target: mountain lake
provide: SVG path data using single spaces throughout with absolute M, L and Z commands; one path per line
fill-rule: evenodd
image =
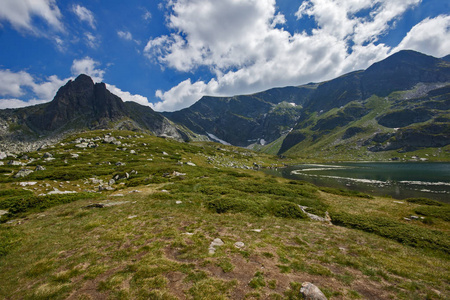
M 416 197 L 425 197 L 443 202 L 450 203 L 450 163 L 412 162 L 401 163 L 393 162 L 359 162 L 355 163 L 345 163 L 305 164 L 269 170 L 264 171 L 271 175 L 279 176 L 290 179 L 301 180 L 307 181 L 319 186 L 350 189 L 381 196 L 388 196 L 398 199 L 402 199 Z

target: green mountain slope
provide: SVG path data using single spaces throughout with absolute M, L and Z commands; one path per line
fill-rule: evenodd
M 410 199 L 401 201 L 342 190 L 335 190 L 266 175 L 257 169 L 281 166 L 292 161 L 235 147 L 205 142 L 185 143 L 130 131 L 98 130 L 70 136 L 60 143 L 37 152 L 25 152 L 16 157 L 1 157 L 0 174 L 0 299 L 302 299 L 300 288 L 303 282 L 313 282 L 330 299 L 376 298 L 381 299 L 448 299 L 449 253 L 449 205 L 425 199 Z M 24 177 L 16 176 L 23 168 L 33 171 Z M 314 221 L 307 214 L 323 217 L 323 221 Z M 21 164 L 7 164 L 11 159 Z M 416 214 L 418 220 L 406 219 Z M 328 211 L 331 225 L 326 217 Z

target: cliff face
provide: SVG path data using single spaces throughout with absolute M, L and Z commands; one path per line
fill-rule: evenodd
M 125 106 L 121 99 L 107 90 L 104 83 L 99 83 L 95 84 L 89 76 L 85 75 L 81 75 L 73 81 L 70 81 L 65 85 L 59 89 L 53 101 L 44 107 L 40 113 L 29 115 L 26 120 L 29 127 L 36 131 L 41 133 L 54 131 L 60 129 L 70 123 L 76 122 L 78 126 L 85 127 L 105 127 L 109 121 L 116 121 L 128 115 Z

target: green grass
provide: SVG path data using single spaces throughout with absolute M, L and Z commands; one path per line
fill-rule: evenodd
M 96 149 L 76 150 L 71 142 L 77 136 L 66 139 L 64 146 L 46 149 L 54 155 L 55 161 L 40 161 L 43 151 L 29 154 L 48 170 L 34 173 L 28 178 L 18 179 L 3 175 L 0 185 L 0 209 L 9 210 L 9 216 L 1 217 L 0 234 L 0 299 L 66 299 L 70 295 L 75 299 L 94 299 L 100 297 L 112 299 L 302 299 L 298 292 L 304 279 L 313 280 L 329 299 L 369 298 L 378 292 L 384 297 L 394 299 L 436 299 L 449 297 L 448 223 L 445 217 L 447 206 L 424 200 L 411 200 L 402 206 L 389 199 L 374 197 L 366 202 L 367 195 L 338 190 L 323 189 L 307 183 L 276 178 L 248 168 L 255 163 L 264 166 L 280 166 L 288 160 L 234 147 L 207 143 L 183 143 L 130 132 L 111 131 L 114 136 L 122 136 L 127 152 L 112 145 L 100 144 Z M 334 224 L 309 221 L 297 205 L 307 206 L 309 212 L 322 216 L 329 210 Z M 98 191 L 99 179 L 105 184 L 117 173 L 131 175 L 112 184 L 114 191 Z M 424 216 L 433 222 L 406 222 L 402 218 L 414 214 Z M 217 237 L 225 242 L 213 255 L 208 252 L 209 245 Z M 87 205 L 98 202 L 109 203 L 119 201 L 123 204 L 108 207 L 85 209 Z M 73 194 L 39 196 L 55 189 L 77 191 Z M 110 131 L 83 132 L 84 137 L 98 137 Z M 37 184 L 23 188 L 17 182 L 33 179 Z M 20 166 L 8 166 L 6 174 L 18 171 Z M 234 246 L 239 241 L 246 245 L 240 250 Z M 174 171 L 187 175 L 173 176 Z M 74 153 L 80 154 L 77 159 L 71 158 Z M 187 165 L 189 161 L 195 163 L 195 167 Z M 134 156 L 128 152 L 132 149 L 136 151 Z M 115 166 L 120 161 L 126 165 Z

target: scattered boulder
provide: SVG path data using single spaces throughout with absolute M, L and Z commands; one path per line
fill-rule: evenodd
M 213 240 L 210 245 L 208 251 L 209 249 L 209 254 L 214 254 L 216 250 L 216 247 L 221 246 L 225 245 L 224 244 L 224 242 L 219 238 L 217 238 Z
M 304 282 L 301 287 L 300 292 L 303 296 L 304 299 L 309 300 L 327 300 L 326 296 L 325 296 L 319 288 L 313 284 L 309 282 Z
M 88 147 L 88 143 L 86 142 L 81 142 L 83 143 L 76 144 L 75 147 L 80 148 L 87 148 Z
M 47 152 L 43 154 L 43 158 L 53 158 L 53 155 L 51 153 Z
M 35 185 L 38 183 L 36 182 L 20 182 L 19 185 L 24 187 L 26 186 L 30 186 Z
M 186 162 L 186 165 L 192 166 L 196 166 L 197 165 L 193 163 L 189 161 L 190 162 Z
M 244 248 L 245 244 L 242 242 L 237 242 L 233 245 L 237 248 L 240 249 Z
M 22 169 L 18 171 L 14 177 L 16 178 L 25 177 L 32 173 L 33 173 L 33 171 L 28 169 Z
M 79 156 L 79 154 L 73 153 L 71 154 L 71 158 L 77 159 Z
M 6 210 L 0 210 L 0 218 L 3 214 L 4 215 L 8 214 L 8 211 Z
M 178 177 L 179 176 L 185 176 L 186 174 L 187 173 L 182 173 L 175 171 L 172 173 L 172 176 Z
M 136 151 L 134 150 L 130 150 L 130 154 L 136 154 Z
M 29 156 L 25 154 L 23 155 L 22 155 L 20 159 L 24 160 L 28 160 L 29 158 Z
M 24 165 L 23 163 L 18 161 L 11 160 L 6 164 L 14 166 L 20 166 Z
M 102 142 L 105 143 L 109 144 L 113 144 L 116 140 L 117 142 L 116 138 L 115 138 L 111 136 L 105 136 L 105 137 Z
M 46 170 L 46 168 L 40 165 L 37 165 L 35 169 L 35 171 L 42 171 Z
M 4 152 L 0 152 L 0 159 L 4 159 L 7 158 L 7 154 Z
M 108 185 L 111 186 L 115 184 L 115 180 L 114 179 L 110 179 L 108 182 Z
M 4 165 L 4 162 L 2 161 L 0 161 L 0 166 Z
M 119 166 L 124 166 L 127 164 L 120 162 L 118 162 L 114 165 Z

